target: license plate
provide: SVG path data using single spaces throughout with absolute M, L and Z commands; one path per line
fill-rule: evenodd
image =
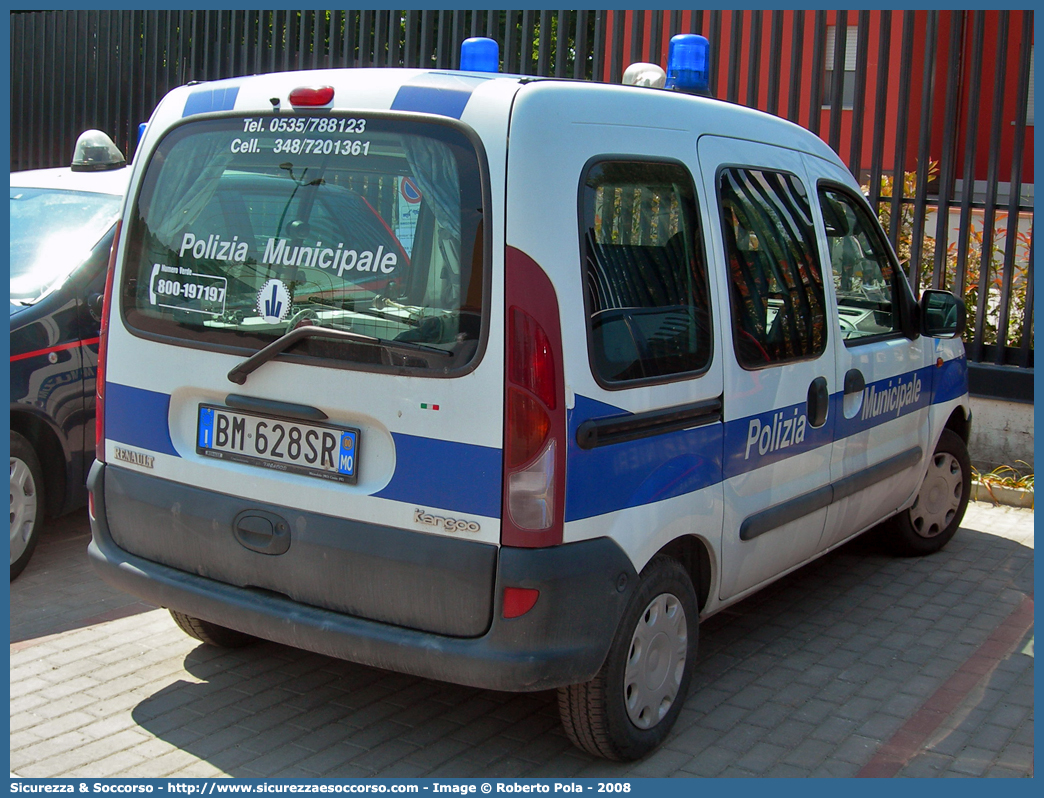
M 199 405 L 196 452 L 208 456 L 293 473 L 351 484 L 356 484 L 360 433 L 357 429 L 307 423 L 209 405 Z

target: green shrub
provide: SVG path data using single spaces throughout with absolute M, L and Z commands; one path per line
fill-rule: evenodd
M 1018 348 L 1023 344 L 1024 322 L 1027 311 L 1031 314 L 1029 346 L 1033 347 L 1032 308 L 1027 308 L 1030 237 L 1032 229 L 1032 215 L 1015 224 L 1016 246 L 1012 272 L 1006 333 L 1001 341 L 1000 331 L 1002 311 L 1004 247 L 998 244 L 998 239 L 1008 234 L 1008 212 L 997 212 L 994 222 L 994 231 L 988 260 L 982 256 L 985 239 L 983 222 L 971 219 L 967 248 L 963 260 L 963 270 L 958 270 L 962 260 L 957 241 L 948 242 L 940 286 L 963 298 L 967 313 L 966 343 L 974 337 L 978 319 L 983 266 L 988 270 L 985 285 L 987 294 L 984 311 L 982 344 L 1000 344 Z M 917 195 L 917 171 L 909 171 L 903 175 L 902 201 L 899 205 L 898 238 L 892 242 L 901 263 L 908 275 L 917 275 L 915 290 L 919 292 L 932 287 L 935 270 L 936 238 L 928 232 L 927 216 L 939 209 L 935 204 L 926 206 L 919 268 L 911 270 L 915 206 L 911 200 Z M 878 217 L 887 233 L 891 233 L 892 202 L 894 179 L 893 175 L 881 175 Z M 938 162 L 930 162 L 927 179 L 934 180 L 938 172 Z

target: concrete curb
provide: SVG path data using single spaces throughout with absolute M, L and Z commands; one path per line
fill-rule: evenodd
M 1034 508 L 1034 494 L 1032 490 L 1019 489 L 973 481 L 970 498 L 974 501 L 988 502 L 996 505 L 1000 504 L 1010 506 L 1030 509 Z

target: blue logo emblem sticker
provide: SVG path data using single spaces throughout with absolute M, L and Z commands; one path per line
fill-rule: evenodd
M 285 320 L 290 310 L 291 300 L 288 288 L 280 279 L 269 279 L 260 290 L 257 296 L 257 310 L 267 324 L 275 324 Z

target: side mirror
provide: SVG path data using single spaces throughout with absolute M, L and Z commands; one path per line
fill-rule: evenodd
M 91 317 L 96 322 L 100 322 L 103 310 L 104 299 L 102 293 L 94 293 L 87 297 L 86 304 L 87 310 Z
M 949 292 L 940 290 L 927 290 L 922 293 L 920 303 L 921 331 L 924 336 L 936 338 L 956 338 L 964 332 L 966 320 L 966 311 L 963 303 Z

